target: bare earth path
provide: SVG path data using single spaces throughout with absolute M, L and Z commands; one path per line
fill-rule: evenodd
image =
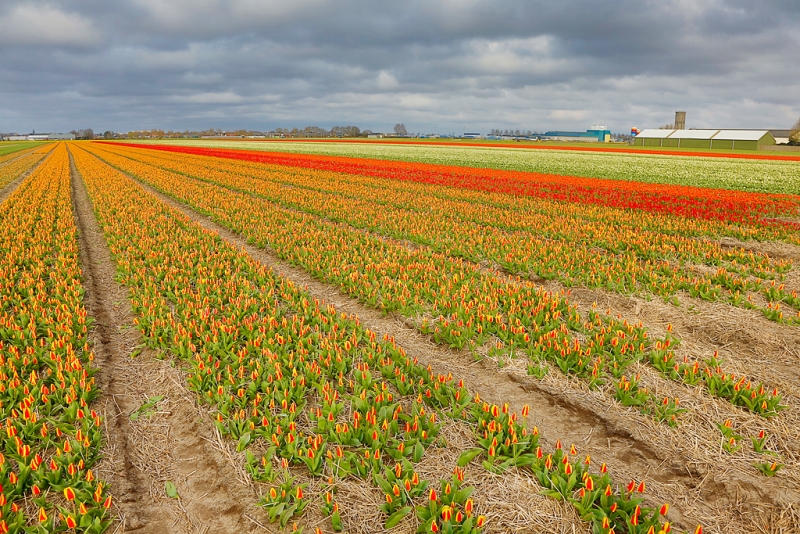
M 72 164 L 72 190 L 75 214 L 80 236 L 80 257 L 85 280 L 87 311 L 96 321 L 92 334 L 98 383 L 104 395 L 94 405 L 105 421 L 107 446 L 103 459 L 97 470 L 100 477 L 110 482 L 119 521 L 114 532 L 161 533 L 225 533 L 264 532 L 265 516 L 255 505 L 259 496 L 232 456 L 228 446 L 218 434 L 207 412 L 196 405 L 193 395 L 186 389 L 184 373 L 148 350 L 132 357 L 142 340 L 133 323 L 133 315 L 126 289 L 114 281 L 115 267 L 103 235 L 96 220 L 84 183 Z M 165 487 L 167 480 L 175 483 L 180 499 L 167 498 Z M 150 409 L 139 410 L 146 402 L 161 398 Z

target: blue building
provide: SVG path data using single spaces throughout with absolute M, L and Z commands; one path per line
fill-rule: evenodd
M 611 132 L 603 125 L 593 125 L 592 128 L 584 132 L 552 131 L 545 132 L 544 136 L 551 140 L 581 142 L 609 142 L 611 138 Z

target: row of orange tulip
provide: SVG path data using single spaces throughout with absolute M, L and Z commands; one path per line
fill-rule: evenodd
M 88 346 L 87 329 L 91 322 L 83 305 L 76 228 L 72 212 L 69 162 L 66 148 L 60 144 L 0 207 L 0 360 L 0 411 L 2 415 L 4 439 L 0 443 L 0 532 L 59 532 L 69 529 L 79 532 L 100 533 L 110 524 L 105 517 L 111 502 L 102 482 L 95 479 L 91 469 L 97 460 L 102 443 L 101 420 L 88 404 L 99 395 L 89 363 L 93 358 Z

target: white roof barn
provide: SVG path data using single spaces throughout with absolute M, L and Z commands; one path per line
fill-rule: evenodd
M 722 130 L 716 129 L 690 130 L 646 129 L 639 133 L 634 140 L 634 146 L 649 146 L 695 148 L 746 149 L 758 150 L 759 146 L 776 144 L 775 137 L 767 130 Z
M 668 137 L 672 139 L 710 139 L 715 137 L 719 132 L 718 130 L 673 130 L 673 133 Z

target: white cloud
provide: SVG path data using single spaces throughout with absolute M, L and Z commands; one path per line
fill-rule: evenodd
M 101 41 L 101 36 L 91 20 L 77 14 L 64 12 L 50 5 L 33 4 L 27 3 L 17 6 L 0 19 L 0 44 L 7 45 L 36 46 L 62 46 L 87 47 L 97 44 Z
M 399 85 L 398 81 L 395 76 L 391 73 L 385 70 L 381 70 L 376 79 L 376 84 L 379 89 L 386 90 L 396 89 Z

